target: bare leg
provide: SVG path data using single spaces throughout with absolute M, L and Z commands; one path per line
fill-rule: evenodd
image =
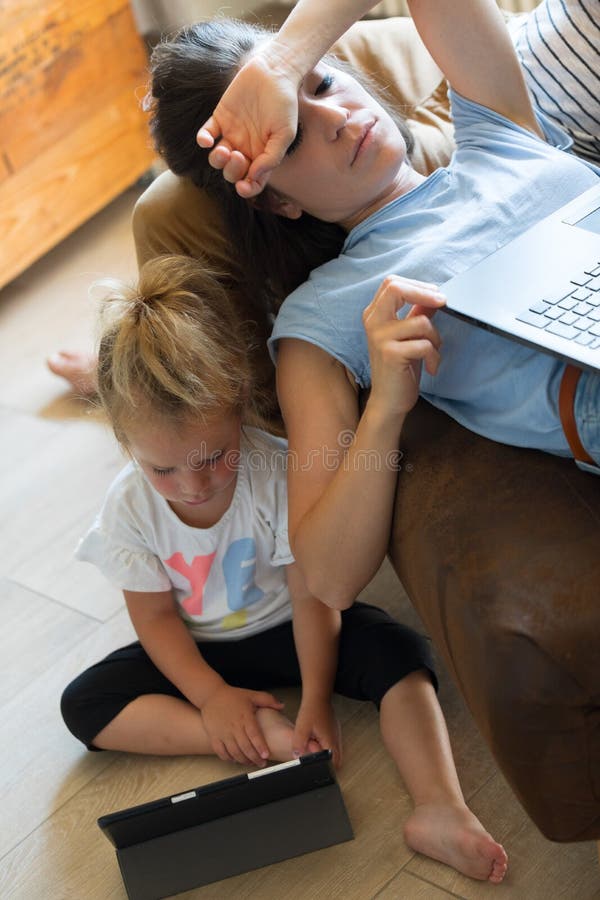
M 411 848 L 451 866 L 469 877 L 499 883 L 504 877 L 507 866 L 507 856 L 501 845 L 494 841 L 465 803 L 454 762 L 445 721 L 434 690 L 426 673 L 421 671 L 411 674 L 392 687 L 383 698 L 381 705 L 381 731 L 385 746 L 396 763 L 416 807 L 405 825 L 404 838 Z
M 126 706 L 96 737 L 93 743 L 98 748 L 153 755 L 213 755 L 213 750 L 203 723 L 201 712 L 186 701 L 165 695 L 149 694 L 137 698 Z M 257 718 L 270 751 L 270 758 L 277 761 L 287 761 L 293 759 L 292 746 L 293 725 L 282 715 L 274 709 L 257 709 Z
M 93 395 L 96 390 L 96 371 L 97 357 L 92 353 L 61 351 L 50 356 L 47 360 L 48 368 L 55 374 L 63 378 L 70 383 L 73 389 L 80 395 L 87 397 Z

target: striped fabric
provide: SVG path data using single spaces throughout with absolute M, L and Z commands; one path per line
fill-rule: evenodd
M 564 128 L 574 140 L 574 153 L 600 164 L 600 0 L 544 0 L 531 14 L 519 17 L 509 25 L 526 77 L 530 91 L 538 108 Z

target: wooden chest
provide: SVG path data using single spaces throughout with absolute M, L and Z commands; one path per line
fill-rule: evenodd
M 145 114 L 140 107 L 147 79 L 147 54 L 137 30 L 127 0 L 0 0 L 0 288 L 146 172 L 154 160 Z

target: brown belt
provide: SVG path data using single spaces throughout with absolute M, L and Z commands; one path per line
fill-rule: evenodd
M 562 427 L 575 460 L 596 466 L 595 461 L 591 458 L 583 446 L 579 437 L 574 412 L 574 401 L 577 384 L 581 375 L 582 370 L 569 363 L 565 369 L 561 382 L 559 392 L 559 411 Z

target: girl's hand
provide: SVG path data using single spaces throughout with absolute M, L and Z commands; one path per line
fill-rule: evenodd
M 226 684 L 218 687 L 203 704 L 201 709 L 204 725 L 210 738 L 212 747 L 216 755 L 222 760 L 264 766 L 269 756 L 269 750 L 262 731 L 256 719 L 256 708 L 267 707 L 280 711 L 284 705 L 267 692 L 236 688 Z
M 302 76 L 291 67 L 274 45 L 270 43 L 250 59 L 239 71 L 223 95 L 212 116 L 202 125 L 197 134 L 197 141 L 200 147 L 213 149 L 209 155 L 209 162 L 214 168 L 221 169 L 226 180 L 235 184 L 238 195 L 248 198 L 258 195 L 266 184 L 272 169 L 279 165 L 296 134 L 298 126 L 298 92 Z
M 324 749 L 331 749 L 333 757 L 333 761 L 337 768 L 342 762 L 341 736 L 341 730 L 330 701 L 307 701 L 303 700 L 297 716 L 292 741 L 293 751 L 296 756 Z
M 434 314 L 445 302 L 444 296 L 435 285 L 393 275 L 386 277 L 372 301 L 363 312 L 363 324 L 366 331 L 371 367 L 371 391 L 369 399 L 369 406 L 383 411 L 384 415 L 401 416 L 409 412 L 418 398 L 421 366 L 424 361 L 427 372 L 434 375 L 439 365 L 441 340 L 431 321 Z M 397 312 L 406 304 L 411 304 L 412 308 L 404 319 L 398 319 Z

